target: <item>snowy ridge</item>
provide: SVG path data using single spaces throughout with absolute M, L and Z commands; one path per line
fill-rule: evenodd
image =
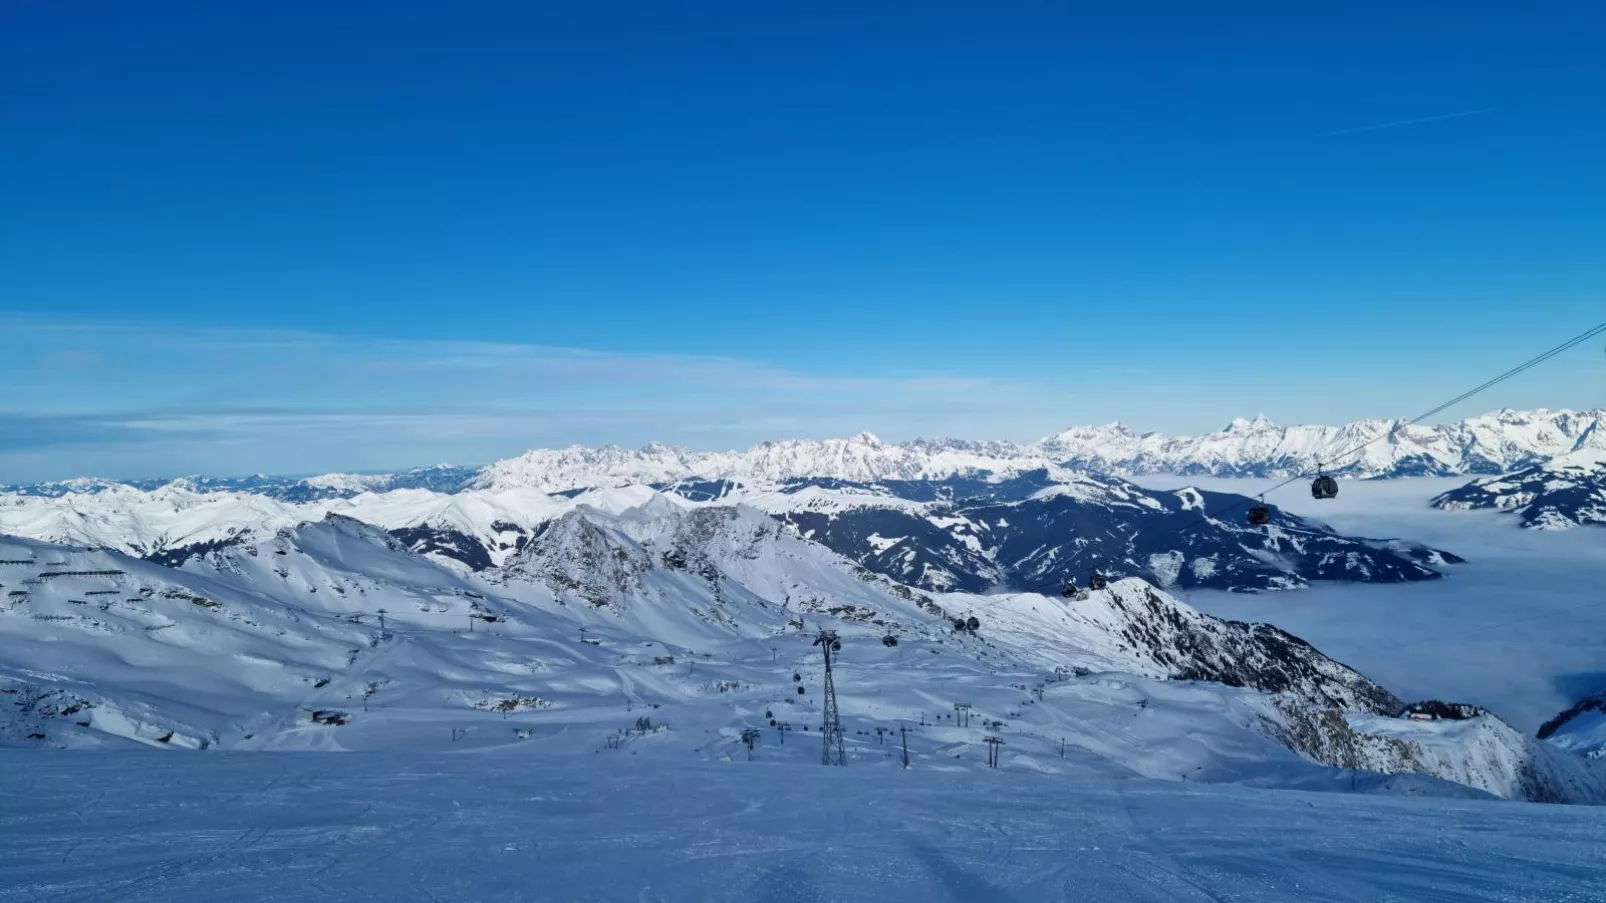
M 516 743 L 542 731 L 571 754 L 612 748 L 632 706 L 669 725 L 701 726 L 642 749 L 673 757 L 723 755 L 738 728 L 771 719 L 807 726 L 819 686 L 807 639 L 815 628 L 834 627 L 845 637 L 843 710 L 855 726 L 854 756 L 875 756 L 871 729 L 934 717 L 921 754 L 941 762 L 974 749 L 980 735 L 939 715 L 957 693 L 1012 738 L 1012 754 L 1046 761 L 1063 737 L 1082 757 L 1156 777 L 1304 786 L 1325 781 L 1282 748 L 1287 738 L 1262 728 L 1274 707 L 1387 715 L 1399 701 L 1359 674 L 1275 628 L 1208 618 L 1136 579 L 1076 598 L 922 593 L 858 567 L 756 510 L 737 506 L 687 506 L 657 494 L 642 505 L 611 512 L 581 503 L 536 529 L 499 569 L 464 574 L 413 552 L 396 535 L 340 514 L 193 557 L 176 570 L 109 551 L 0 539 L 0 689 L 12 704 L 0 710 L 0 742 L 17 745 L 368 749 L 445 745 L 443 726 L 474 726 L 484 746 Z M 1452 745 L 1440 759 L 1395 763 L 1401 770 L 1462 778 L 1476 771 Z M 1585 801 L 1586 785 L 1549 784 L 1544 772 L 1529 797 Z M 974 635 L 952 628 L 952 617 L 976 615 L 984 626 Z M 1139 716 L 1143 730 L 1113 729 Z
M 552 494 L 597 487 L 725 480 L 771 489 L 791 481 L 828 478 L 860 482 L 943 479 L 961 476 L 1008 477 L 1062 465 L 1124 475 L 1167 473 L 1190 475 L 1281 477 L 1325 467 L 1332 474 L 1360 477 L 1502 473 L 1581 449 L 1606 449 L 1606 409 L 1519 412 L 1507 409 L 1440 426 L 1413 426 L 1399 420 L 1362 420 L 1339 426 L 1275 426 L 1263 416 L 1236 419 L 1219 431 L 1194 437 L 1137 432 L 1120 423 L 1072 427 L 1032 443 L 939 439 L 886 443 L 868 431 L 846 439 L 765 441 L 745 451 L 703 452 L 656 442 L 634 450 L 615 445 L 535 450 L 476 469 L 439 465 L 393 474 L 331 474 L 302 478 L 255 476 L 239 478 L 193 477 L 122 482 L 92 478 L 26 485 L 0 485 L 0 494 L 55 496 L 101 492 L 122 487 L 154 489 L 172 482 L 195 491 L 243 491 L 296 503 L 411 488 L 450 493 L 470 489 L 533 489 Z M 1335 463 L 1332 456 L 1364 445 L 1364 449 Z
M 300 523 L 339 514 L 387 529 L 412 549 L 454 569 L 483 571 L 500 567 L 544 525 L 581 506 L 617 513 L 659 499 L 677 506 L 744 504 L 760 509 L 857 563 L 900 582 L 934 591 L 980 591 L 997 586 L 1056 593 L 1070 580 L 1086 581 L 1095 565 L 1115 575 L 1143 575 L 1163 585 L 1256 589 L 1296 589 L 1315 579 L 1390 582 L 1436 578 L 1436 566 L 1459 560 L 1445 552 L 1350 538 L 1279 512 L 1271 530 L 1249 530 L 1231 514 L 1218 521 L 1197 522 L 1201 512 L 1245 503 L 1241 498 L 1192 490 L 1157 493 L 1113 477 L 1056 467 L 1017 475 L 860 483 L 838 479 L 791 481 L 777 488 L 749 487 L 734 482 L 678 481 L 660 492 L 644 484 L 600 487 L 556 496 L 528 487 L 442 493 L 424 489 L 403 489 L 291 502 L 243 491 L 202 491 L 180 481 L 146 491 L 120 485 L 95 493 L 0 496 L 0 533 L 46 541 L 108 548 L 171 565 L 231 545 L 253 542 Z
M 1276 714 L 1264 722 L 1269 733 L 1281 733 L 1288 746 L 1323 764 L 1378 772 L 1429 774 L 1505 798 L 1542 802 L 1581 802 L 1598 805 L 1606 804 L 1606 769 L 1552 745 L 1526 737 L 1490 713 L 1471 718 L 1423 721 L 1328 709 L 1314 709 L 1287 699 L 1276 702 Z
M 1478 479 L 1434 498 L 1431 504 L 1445 510 L 1493 509 L 1519 513 L 1523 527 L 1543 530 L 1566 529 L 1589 524 L 1606 524 L 1606 448 L 1591 447 L 1572 452 L 1511 473 Z M 1605 428 L 1592 434 L 1606 436 Z
M 1362 420 L 1339 426 L 1276 426 L 1261 415 L 1252 420 L 1237 419 L 1219 432 L 1198 436 L 1167 436 L 1156 433 L 1139 434 L 1118 423 L 1100 427 L 1075 427 L 1040 441 L 1034 448 L 1057 460 L 1094 469 L 1126 474 L 1169 473 L 1192 475 L 1282 477 L 1323 468 L 1336 475 L 1375 477 L 1501 472 L 1582 448 L 1606 446 L 1606 409 L 1576 412 L 1539 409 L 1528 413 L 1508 409 L 1438 426 L 1416 426 L 1400 420 Z M 1335 462 L 1332 457 L 1364 445 L 1360 451 Z
M 1072 427 L 1031 444 L 924 439 L 890 444 L 867 432 L 848 439 L 768 441 L 743 452 L 702 453 L 654 443 L 636 452 L 616 446 L 594 449 L 537 450 L 486 467 L 471 485 L 482 488 L 525 486 L 553 492 L 589 486 L 719 479 L 771 486 L 797 480 L 830 478 L 861 482 L 938 479 L 989 474 L 1004 477 L 1060 465 L 1121 474 L 1169 473 L 1226 476 L 1281 477 L 1325 467 L 1334 474 L 1361 477 L 1500 472 L 1583 448 L 1606 448 L 1606 409 L 1579 412 L 1539 410 L 1528 412 L 1504 410 L 1440 426 L 1414 426 L 1398 420 L 1363 420 L 1339 426 L 1276 426 L 1265 418 L 1237 419 L 1220 431 L 1198 436 L 1139 434 L 1122 424 Z M 1366 448 L 1335 463 L 1331 457 L 1362 445 Z

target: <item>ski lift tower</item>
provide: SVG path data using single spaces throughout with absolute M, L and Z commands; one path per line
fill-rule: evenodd
M 844 766 L 845 762 L 844 740 L 835 691 L 832 667 L 832 654 L 841 651 L 841 642 L 835 630 L 820 629 L 812 645 L 821 647 L 824 658 L 824 665 L 822 735 L 823 743 L 822 764 Z

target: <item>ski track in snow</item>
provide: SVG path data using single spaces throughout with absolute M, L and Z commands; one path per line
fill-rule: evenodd
M 1179 596 L 1191 605 L 1216 616 L 1274 623 L 1408 699 L 1436 698 L 1481 705 L 1530 735 L 1538 725 L 1588 694 L 1606 690 L 1606 542 L 1593 527 L 1563 532 L 1523 530 L 1516 518 L 1493 511 L 1438 511 L 1426 500 L 1465 481 L 1458 478 L 1419 478 L 1382 481 L 1343 481 L 1338 499 L 1316 502 L 1297 483 L 1268 499 L 1297 515 L 1317 519 L 1350 536 L 1410 538 L 1466 557 L 1466 563 L 1444 568 L 1445 580 L 1406 585 L 1316 584 L 1297 593 L 1241 594 L 1195 590 Z M 1158 488 L 1192 485 L 1229 492 L 1252 493 L 1266 481 L 1156 476 L 1136 479 L 1142 485 Z
M 330 756 L 248 753 L 197 756 L 145 753 L 54 755 L 16 751 L 0 754 L 0 900 L 56 901 L 229 900 L 615 900 L 812 903 L 894 900 L 970 901 L 1115 900 L 1154 901 L 1491 901 L 1606 900 L 1606 809 L 1279 791 L 1118 778 L 1080 769 L 1046 783 L 1006 756 L 1003 767 L 956 781 L 952 772 L 863 760 L 838 770 L 792 761 L 650 763 L 621 753 L 555 757 L 527 746 L 451 754 L 362 753 Z

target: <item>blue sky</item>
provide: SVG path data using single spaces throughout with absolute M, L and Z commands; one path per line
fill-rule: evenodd
M 945 435 L 1029 439 L 1071 423 L 1122 420 L 1142 429 L 1198 432 L 1259 411 L 1285 423 L 1412 415 L 1606 317 L 1606 9 L 1598 5 L 1294 4 L 679 4 L 10 3 L 0 9 L 0 482 L 72 476 L 386 468 L 444 460 L 479 462 L 539 444 L 672 441 L 711 449 L 788 435 Z M 1547 365 L 1445 416 L 1496 408 L 1606 404 L 1606 358 L 1593 346 Z

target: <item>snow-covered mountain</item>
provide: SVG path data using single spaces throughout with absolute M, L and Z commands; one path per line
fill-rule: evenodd
M 1524 527 L 1539 529 L 1566 529 L 1587 524 L 1606 524 L 1606 448 L 1585 448 L 1511 473 L 1479 479 L 1433 498 L 1432 505 L 1447 510 L 1494 509 L 1519 513 Z
M 989 730 L 1006 733 L 1013 755 L 1055 758 L 1055 746 L 1146 775 L 1306 786 L 1317 781 L 1325 733 L 1292 735 L 1289 714 L 1334 711 L 1376 733 L 1411 730 L 1388 691 L 1281 630 L 1205 616 L 1140 580 L 1128 579 L 1073 599 L 1033 594 L 924 593 L 871 573 L 750 507 L 684 505 L 660 495 L 614 513 L 580 503 L 539 528 L 498 569 L 468 574 L 414 553 L 392 534 L 339 514 L 200 555 L 173 569 L 116 552 L 0 538 L 0 712 L 0 742 L 10 745 L 143 745 L 192 748 L 432 748 L 474 729 L 480 745 L 520 742 L 535 733 L 577 753 L 670 732 L 640 751 L 673 758 L 722 755 L 745 725 L 783 722 L 805 728 L 818 711 L 819 669 L 807 640 L 819 627 L 838 630 L 845 648 L 837 678 L 857 757 L 877 756 L 873 729 L 930 719 L 919 754 L 950 763 Z M 1512 784 L 1490 770 L 1486 736 L 1440 738 L 1409 758 L 1368 757 L 1362 767 L 1441 776 L 1502 795 L 1583 802 L 1593 799 L 1592 772 L 1535 771 L 1538 783 Z M 973 704 L 974 728 L 945 715 L 956 698 Z M 975 616 L 981 627 L 955 630 L 952 618 Z M 1499 761 L 1520 769 L 1518 749 L 1502 752 Z
M 1096 427 L 1075 427 L 1041 440 L 1033 447 L 1048 457 L 1069 464 L 1121 474 L 1171 473 L 1187 475 L 1282 477 L 1324 468 L 1332 474 L 1362 477 L 1380 477 L 1502 472 L 1582 448 L 1606 448 L 1606 409 L 1577 412 L 1540 409 L 1529 412 L 1504 410 L 1438 426 L 1415 426 L 1400 420 L 1362 420 L 1339 426 L 1276 426 L 1260 415 L 1253 420 L 1237 419 L 1219 432 L 1198 436 L 1167 436 L 1156 433 L 1139 434 L 1119 423 Z M 1358 452 L 1335 461 L 1333 457 L 1359 448 Z
M 1606 448 L 1606 409 L 1579 412 L 1539 410 L 1528 412 L 1504 410 L 1441 426 L 1414 426 L 1399 420 L 1362 420 L 1340 426 L 1276 426 L 1263 417 L 1237 419 L 1220 431 L 1191 437 L 1136 432 L 1122 424 L 1073 427 L 1029 444 L 939 439 L 887 444 L 868 432 L 848 439 L 765 442 L 745 452 L 702 453 L 656 444 L 634 451 L 615 446 L 534 451 L 485 467 L 471 485 L 487 488 L 535 487 L 550 492 L 595 486 L 691 480 L 729 480 L 750 485 L 774 485 L 797 480 L 830 478 L 860 482 L 937 479 L 988 474 L 1009 476 L 1058 464 L 1126 475 L 1157 473 L 1252 477 L 1282 477 L 1323 468 L 1337 475 L 1364 477 L 1497 473 L 1582 448 Z M 1340 461 L 1333 457 L 1358 448 Z
M 1217 432 L 1192 437 L 1138 432 L 1122 424 L 1072 427 L 1032 443 L 938 439 L 888 443 L 868 432 L 844 439 L 770 441 L 739 451 L 705 452 L 656 443 L 635 450 L 616 446 L 538 449 L 476 469 L 442 464 L 394 474 L 334 474 L 298 478 L 257 475 L 239 478 L 187 477 L 176 480 L 117 481 L 89 478 L 28 485 L 0 485 L 0 493 L 53 496 L 99 492 L 124 487 L 151 490 L 172 482 L 197 491 L 244 491 L 298 503 L 417 487 L 447 493 L 468 489 L 534 489 L 549 493 L 638 484 L 659 485 L 686 480 L 727 481 L 771 487 L 798 480 L 835 479 L 863 482 L 944 479 L 965 476 L 1011 476 L 1060 464 L 1122 475 L 1158 473 L 1252 477 L 1280 477 L 1324 467 L 1334 474 L 1361 477 L 1502 473 L 1580 449 L 1606 449 L 1606 411 L 1506 410 L 1438 426 L 1414 426 L 1398 420 L 1362 420 L 1340 426 L 1276 426 L 1263 417 L 1236 420 Z M 1359 452 L 1335 461 L 1333 456 L 1364 446 Z
M 409 488 L 296 503 L 240 491 L 202 491 L 178 482 L 147 491 L 125 486 L 58 496 L 0 496 L 0 533 L 112 549 L 171 565 L 225 547 L 253 542 L 305 521 L 334 513 L 387 529 L 412 550 L 464 569 L 483 571 L 500 567 L 547 525 L 582 505 L 616 513 L 656 499 L 669 506 L 749 504 L 872 571 L 922 589 L 979 592 L 1000 587 L 1057 593 L 1073 580 L 1085 584 L 1095 568 L 1111 576 L 1143 575 L 1161 585 L 1249 590 L 1298 588 L 1313 580 L 1393 582 L 1437 578 L 1437 566 L 1458 561 L 1454 555 L 1401 542 L 1347 538 L 1319 525 L 1278 512 L 1271 527 L 1251 529 L 1241 521 L 1246 498 L 1193 490 L 1154 492 L 1113 477 L 1055 468 L 1024 472 L 1012 478 L 959 478 L 862 483 L 839 480 L 792 481 L 771 490 L 727 481 L 678 481 L 659 491 L 641 484 L 552 495 L 530 488 L 490 488 L 449 493 Z
M 1085 587 L 1095 571 L 1107 576 L 1139 575 L 1165 588 L 1293 589 L 1315 580 L 1398 582 L 1438 578 L 1436 567 L 1461 561 L 1456 555 L 1408 543 L 1343 537 L 1326 527 L 1274 509 L 1271 525 L 1253 528 L 1242 520 L 1247 499 L 1189 488 L 1171 492 L 1151 491 L 1114 477 L 1055 468 L 994 482 L 967 479 L 862 483 L 833 480 L 800 481 L 771 492 L 726 494 L 764 509 L 816 541 L 878 573 L 927 590 L 982 592 L 1001 587 L 1056 594 L 1072 583 Z
M 572 447 L 560 450 L 539 449 L 489 465 L 470 484 L 477 489 L 535 488 L 552 493 L 599 486 L 642 484 L 656 485 L 687 480 L 726 480 L 749 485 L 774 485 L 798 479 L 827 478 L 866 481 L 890 479 L 913 480 L 944 478 L 959 474 L 1006 474 L 1047 466 L 1052 462 L 1016 443 L 955 440 L 919 440 L 893 444 L 867 432 L 845 439 L 771 441 L 759 444 L 744 452 L 700 452 L 656 443 L 635 451 L 612 445 L 599 448 Z

